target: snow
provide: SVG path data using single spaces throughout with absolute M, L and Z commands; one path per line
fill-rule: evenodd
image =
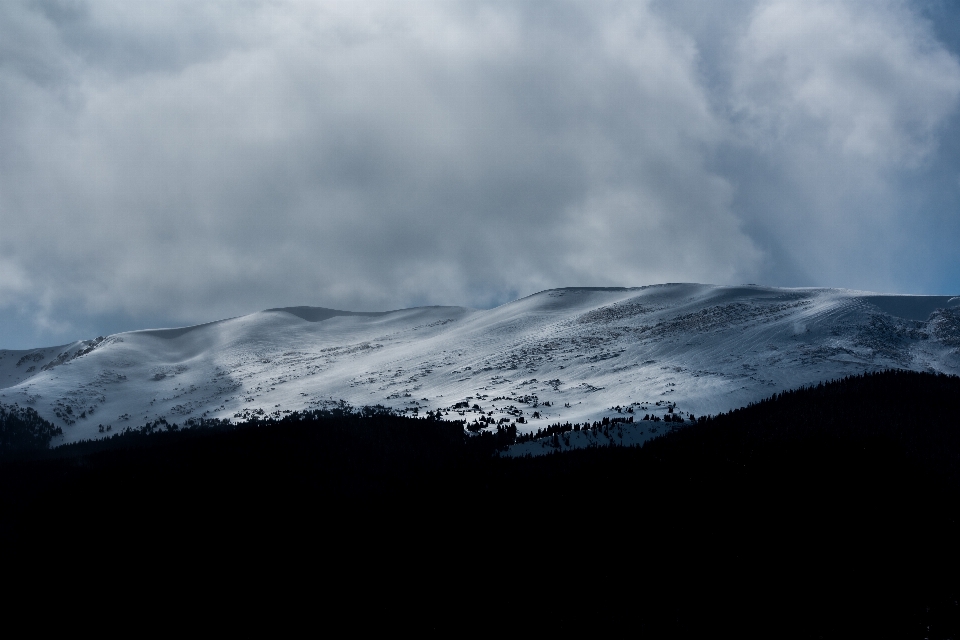
M 906 319 L 924 321 L 937 309 L 955 306 L 957 299 L 946 296 L 921 296 L 899 295 L 888 295 L 886 296 L 871 296 L 865 297 L 866 301 L 876 306 L 881 310 L 891 315 Z
M 539 456 L 557 452 L 584 448 L 613 446 L 640 446 L 645 442 L 683 426 L 672 423 L 641 421 L 632 423 L 620 423 L 609 426 L 605 429 L 592 429 L 566 432 L 555 437 L 546 437 L 510 446 L 507 450 L 500 454 L 504 457 Z
M 699 415 L 729 410 L 786 389 L 867 371 L 895 368 L 960 373 L 960 305 L 950 296 L 888 296 L 849 290 L 670 284 L 627 289 L 562 289 L 546 291 L 486 311 L 455 307 L 428 307 L 362 314 L 307 307 L 275 309 L 192 327 L 138 331 L 29 351 L 0 351 L 0 403 L 30 406 L 64 429 L 63 442 L 99 436 L 99 425 L 115 430 L 163 417 L 174 423 L 200 417 L 236 419 L 318 407 L 342 399 L 356 406 L 380 404 L 421 416 L 429 410 L 443 410 L 445 418 L 479 419 L 475 404 L 492 420 L 526 418 L 520 429 L 530 431 L 557 422 L 585 422 L 620 416 L 613 407 L 633 405 L 662 416 L 669 406 Z M 642 430 L 642 421 L 626 431 Z

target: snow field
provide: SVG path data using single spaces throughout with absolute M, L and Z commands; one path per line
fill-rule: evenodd
M 30 406 L 65 430 L 62 443 L 100 436 L 99 426 L 113 431 L 159 418 L 178 423 L 197 417 L 240 419 L 320 407 L 340 399 L 356 406 L 381 404 L 413 416 L 439 411 L 443 418 L 495 423 L 524 417 L 518 428 L 523 433 L 557 422 L 583 423 L 618 416 L 612 407 L 633 405 L 662 416 L 670 405 L 699 416 L 733 409 L 786 389 L 887 367 L 960 373 L 960 302 L 945 296 L 887 296 L 848 290 L 671 284 L 628 289 L 562 289 L 546 291 L 486 311 L 454 307 L 426 307 L 369 315 L 344 315 L 318 308 L 275 309 L 193 327 L 132 332 L 43 349 L 0 352 L 0 403 Z M 649 429 L 631 425 L 623 438 L 649 438 Z

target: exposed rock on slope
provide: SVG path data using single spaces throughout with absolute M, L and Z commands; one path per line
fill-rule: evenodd
M 278 309 L 182 329 L 131 332 L 63 346 L 27 351 L 0 351 L 0 403 L 29 406 L 64 429 L 64 441 L 98 436 L 100 427 L 114 430 L 160 417 L 181 422 L 191 417 L 240 417 L 316 407 L 343 399 L 357 406 L 383 404 L 414 415 L 440 410 L 446 416 L 491 423 L 522 418 L 521 429 L 535 429 L 546 422 L 596 420 L 614 413 L 614 406 L 633 406 L 654 414 L 674 409 L 699 415 L 727 410 L 769 396 L 772 392 L 866 371 L 894 368 L 960 373 L 960 299 L 930 296 L 881 296 L 858 291 L 670 284 L 628 289 L 573 288 L 545 291 L 491 310 L 473 310 L 457 307 L 426 307 L 382 313 L 353 313 L 306 307 Z

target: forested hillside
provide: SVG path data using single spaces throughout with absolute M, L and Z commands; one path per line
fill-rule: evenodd
M 234 425 L 214 421 L 189 425 L 156 423 L 96 442 L 79 443 L 5 463 L 0 471 L 4 534 L 8 545 L 81 551 L 95 549 L 108 560 L 149 539 L 161 550 L 191 550 L 199 544 L 230 549 L 251 561 L 276 554 L 341 585 L 344 594 L 363 590 L 365 600 L 387 608 L 412 574 L 426 581 L 433 606 L 464 613 L 489 610 L 488 595 L 536 628 L 568 629 L 627 624 L 656 636 L 730 629 L 742 635 L 818 637 L 954 637 L 958 630 L 960 507 L 960 377 L 893 371 L 846 379 L 781 394 L 737 411 L 701 420 L 635 448 L 593 448 L 536 458 L 506 459 L 494 454 L 513 440 L 514 432 L 473 436 L 458 423 L 401 417 L 380 409 L 353 410 L 347 407 Z M 401 619 L 426 621 L 426 608 L 393 611 Z M 478 586 L 499 583 L 505 593 L 489 594 Z M 443 628 L 443 617 L 430 614 L 432 628 Z

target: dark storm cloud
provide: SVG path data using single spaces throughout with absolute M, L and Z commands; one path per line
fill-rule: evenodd
M 550 286 L 642 284 L 661 281 L 760 282 L 896 289 L 960 285 L 923 275 L 957 266 L 950 251 L 916 260 L 916 248 L 958 238 L 957 216 L 943 213 L 960 185 L 960 161 L 940 152 L 939 139 L 957 120 L 960 66 L 921 13 L 905 5 L 777 2 L 731 4 L 725 13 L 698 4 L 494 3 L 189 3 L 31 2 L 0 7 L 0 314 L 7 314 L 5 345 L 96 328 L 208 320 L 274 306 L 309 304 L 356 309 L 381 309 L 431 303 L 488 306 Z M 919 206 L 914 186 L 925 180 L 942 197 Z M 909 268 L 890 266 L 912 255 Z

